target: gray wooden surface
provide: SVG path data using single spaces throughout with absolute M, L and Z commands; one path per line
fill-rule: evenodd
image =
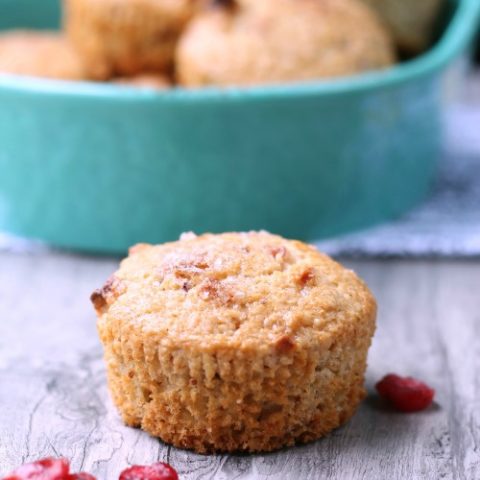
M 141 432 L 122 426 L 106 391 L 101 349 L 96 336 L 94 315 L 88 301 L 90 290 L 100 285 L 116 267 L 115 261 L 51 253 L 23 254 L 0 253 L 0 476 L 18 464 L 47 455 L 60 455 L 71 458 L 75 470 L 85 469 L 97 475 L 100 480 L 116 480 L 119 471 L 129 464 L 166 460 L 177 468 L 182 479 L 347 479 L 480 479 L 480 263 L 390 261 L 386 262 L 347 262 L 367 280 L 378 297 L 380 309 L 377 333 L 371 353 L 367 380 L 371 394 L 353 420 L 345 427 L 316 443 L 268 455 L 242 456 L 201 456 L 171 448 Z M 372 391 L 375 380 L 390 371 L 414 375 L 427 380 L 437 389 L 437 404 L 428 411 L 412 415 L 397 414 L 385 408 Z

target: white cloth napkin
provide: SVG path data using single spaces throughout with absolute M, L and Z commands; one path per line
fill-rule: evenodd
M 332 255 L 339 256 L 370 257 L 435 257 L 439 256 L 454 257 L 480 257 L 480 106 L 470 106 L 458 104 L 450 107 L 446 117 L 446 138 L 443 157 L 431 197 L 422 205 L 402 218 L 380 226 L 338 238 L 318 242 L 319 248 Z

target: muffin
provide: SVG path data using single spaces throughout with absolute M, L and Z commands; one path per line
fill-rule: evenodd
M 216 234 L 183 235 L 178 242 L 155 246 L 142 244 L 132 248 L 129 256 L 102 289 L 95 291 L 91 298 L 98 316 L 98 331 L 104 347 L 110 391 L 125 423 L 138 427 L 170 444 L 198 452 L 267 451 L 317 439 L 349 420 L 364 396 L 364 375 L 367 353 L 375 327 L 376 305 L 371 293 L 357 276 L 311 246 L 262 232 Z
M 131 77 L 119 77 L 112 80 L 112 83 L 118 84 L 118 85 L 134 87 L 141 89 L 160 90 L 164 90 L 169 88 L 173 85 L 171 81 L 166 75 L 156 74 L 141 74 Z
M 85 78 L 85 72 L 81 61 L 75 51 L 64 37 L 55 33 L 45 32 L 22 31 L 18 30 L 0 35 L 0 73 L 6 73 L 66 80 L 81 80 Z
M 363 0 L 377 11 L 383 17 L 393 33 L 400 50 L 408 54 L 416 54 L 427 48 L 432 41 L 435 27 L 442 9 L 445 4 L 445 0 Z
M 70 39 L 82 56 L 88 68 L 89 74 L 93 79 L 103 80 L 118 76 L 128 76 L 143 72 L 167 71 L 171 68 L 176 42 L 181 31 L 202 0 L 65 0 L 65 27 Z
M 180 83 L 186 86 L 219 85 L 249 85 L 308 80 L 326 77 L 335 77 L 388 67 L 394 63 L 395 57 L 392 39 L 374 12 L 358 0 L 258 0 L 254 2 L 241 0 L 226 6 L 214 8 L 196 17 L 188 26 L 180 41 L 176 55 L 177 76 Z

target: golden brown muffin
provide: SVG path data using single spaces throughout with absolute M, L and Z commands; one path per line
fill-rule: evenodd
M 60 35 L 52 32 L 37 32 L 18 30 L 0 35 L 0 73 L 8 73 L 20 75 L 33 76 L 67 80 L 80 80 L 85 79 L 85 72 L 81 60 L 67 40 Z
M 432 40 L 435 26 L 442 9 L 445 4 L 445 0 L 363 0 L 368 4 L 375 9 L 383 17 L 393 33 L 396 41 L 400 49 L 409 54 L 418 53 L 427 48 Z
M 137 245 L 104 287 L 93 294 L 92 299 L 98 315 L 98 330 L 104 347 L 110 390 L 126 424 L 138 427 L 176 446 L 201 452 L 226 451 L 269 451 L 296 443 L 315 440 L 347 421 L 353 414 L 364 395 L 364 375 L 367 353 L 375 327 L 376 304 L 367 287 L 356 275 L 308 245 L 262 232 L 196 235 L 183 235 L 180 241 L 157 246 Z
M 120 85 L 127 86 L 136 87 L 141 89 L 164 90 L 170 88 L 172 84 L 171 80 L 165 75 L 159 74 L 141 74 L 131 77 L 119 77 L 112 80 L 112 82 Z
M 200 15 L 192 21 L 182 37 L 176 54 L 178 78 L 180 83 L 186 86 L 217 85 L 249 85 L 308 80 L 326 77 L 334 77 L 387 67 L 393 64 L 395 59 L 393 43 L 382 23 L 370 9 L 357 0 L 258 0 L 253 3 L 237 4 L 232 7 L 217 8 Z
M 130 76 L 138 73 L 164 71 L 171 68 L 175 47 L 179 34 L 202 0 L 65 0 L 65 27 L 70 39 L 82 55 L 89 70 L 90 76 L 95 79 L 103 80 L 118 76 Z

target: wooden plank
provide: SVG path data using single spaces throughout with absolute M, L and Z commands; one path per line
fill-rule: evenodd
M 123 427 L 111 403 L 105 384 L 101 350 L 95 331 L 95 318 L 88 301 L 90 290 L 100 285 L 116 267 L 116 261 L 47 253 L 31 255 L 2 253 L 0 257 L 0 476 L 20 463 L 47 455 L 63 455 L 71 459 L 74 470 L 85 469 L 106 480 L 116 480 L 119 471 L 129 464 L 167 460 L 179 470 L 182 480 L 205 479 L 296 479 L 453 479 L 472 480 L 480 478 L 480 263 L 390 261 L 386 262 L 349 262 L 372 286 L 380 304 L 378 329 L 371 353 L 367 381 L 370 392 L 378 378 L 390 371 L 414 375 L 427 380 L 437 389 L 437 405 L 423 414 L 404 415 L 391 412 L 372 393 L 353 420 L 345 427 L 316 443 L 268 455 L 235 455 L 201 456 L 171 448 L 139 431 Z

